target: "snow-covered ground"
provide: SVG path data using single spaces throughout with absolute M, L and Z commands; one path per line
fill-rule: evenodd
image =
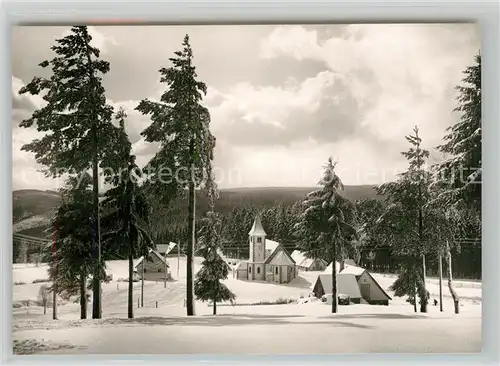
M 237 295 L 236 306 L 218 306 L 218 316 L 211 316 L 212 308 L 205 303 L 196 302 L 196 317 L 185 317 L 184 301 L 186 288 L 185 277 L 186 261 L 181 257 L 178 279 L 177 274 L 177 258 L 169 258 L 170 268 L 175 281 L 168 282 L 165 289 L 163 282 L 146 282 L 144 290 L 144 307 L 138 308 L 137 301 L 140 297 L 140 283 L 134 283 L 134 310 L 136 319 L 127 321 L 127 283 L 116 280 L 127 277 L 127 261 L 111 261 L 106 265 L 114 280 L 103 286 L 103 320 L 79 320 L 79 305 L 71 302 L 58 306 L 58 321 L 52 321 L 51 308 L 45 316 L 41 306 L 23 306 L 13 309 L 13 334 L 15 352 L 19 354 L 34 353 L 58 354 L 147 353 L 352 353 L 387 352 L 479 352 L 481 348 L 481 287 L 467 285 L 457 286 L 456 290 L 462 299 L 460 315 L 453 314 L 453 304 L 444 282 L 444 313 L 431 304 L 427 314 L 413 313 L 413 307 L 400 298 L 394 298 L 390 306 L 353 305 L 340 307 L 339 314 L 332 315 L 330 307 L 318 301 L 302 304 L 293 303 L 285 305 L 247 305 L 262 302 L 273 302 L 279 299 L 294 299 L 307 298 L 310 288 L 318 273 L 304 272 L 290 284 L 282 285 L 236 280 L 231 274 L 226 284 Z M 19 304 L 29 300 L 36 300 L 41 283 L 35 284 L 30 282 L 47 277 L 46 267 L 15 265 L 13 273 L 13 281 L 27 284 L 13 286 L 13 300 Z M 391 286 L 395 278 L 386 275 L 373 274 L 385 290 Z M 439 286 L 430 280 L 427 287 L 433 298 L 438 298 Z M 200 267 L 201 259 L 195 258 L 195 271 Z M 92 312 L 89 304 L 89 318 Z

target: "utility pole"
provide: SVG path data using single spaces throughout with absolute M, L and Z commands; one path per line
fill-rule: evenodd
M 54 224 L 53 231 L 53 269 L 54 273 L 53 288 L 53 319 L 57 321 L 57 260 L 56 251 L 57 250 L 56 241 L 57 239 L 55 226 Z
M 167 252 L 165 252 L 164 259 L 165 263 L 164 264 L 164 288 L 166 288 L 167 282 Z
M 440 311 L 443 312 L 443 293 L 442 282 L 443 278 L 442 269 L 442 254 L 440 251 L 439 256 L 439 263 L 438 261 L 439 269 L 439 295 Z
M 177 272 L 177 278 L 181 277 L 180 276 L 180 243 L 178 243 L 177 246 L 178 255 Z
M 147 259 L 145 255 L 143 258 L 142 264 L 142 268 L 141 285 L 141 307 L 145 306 L 144 305 L 144 282 L 145 266 L 145 262 Z

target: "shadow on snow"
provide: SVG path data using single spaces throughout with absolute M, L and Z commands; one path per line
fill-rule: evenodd
M 144 317 L 132 319 L 109 319 L 102 322 L 103 325 L 111 325 L 115 324 L 126 325 L 138 325 L 161 326 L 175 325 L 192 326 L 226 326 L 253 325 L 287 325 L 291 324 L 304 325 L 328 324 L 332 326 L 341 327 L 349 327 L 367 329 L 372 329 L 376 327 L 359 324 L 349 322 L 339 321 L 333 318 L 329 320 L 309 321 L 300 321 L 306 317 L 299 315 L 269 315 L 244 314 L 240 315 L 223 315 L 209 316 L 205 315 L 201 316 L 185 317 Z

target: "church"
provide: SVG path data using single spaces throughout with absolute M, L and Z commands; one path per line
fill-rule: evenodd
M 297 277 L 297 268 L 295 262 L 283 246 L 278 242 L 267 239 L 267 237 L 258 214 L 249 233 L 250 257 L 248 261 L 243 261 L 238 265 L 236 273 L 237 279 L 253 281 L 264 281 L 276 283 L 288 283 Z

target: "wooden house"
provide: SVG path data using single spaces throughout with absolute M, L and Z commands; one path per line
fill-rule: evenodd
M 141 257 L 137 262 L 135 266 L 135 272 L 138 277 L 142 279 L 142 275 L 144 272 L 144 281 L 159 281 L 170 280 L 172 279 L 170 271 L 170 267 L 164 256 L 160 255 L 158 251 L 150 249 L 147 258 Z
M 324 271 L 327 266 L 327 262 L 322 259 L 318 258 L 307 258 L 304 253 L 298 250 L 293 251 L 291 256 L 295 262 L 298 269 L 304 271 Z

